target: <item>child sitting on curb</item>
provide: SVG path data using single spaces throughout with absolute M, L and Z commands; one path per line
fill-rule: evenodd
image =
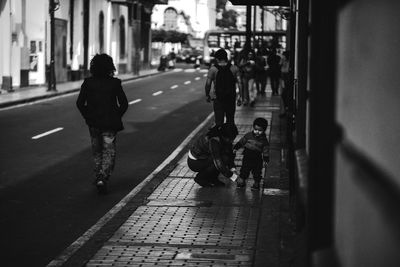
M 249 176 L 250 172 L 253 174 L 254 182 L 252 189 L 257 190 L 260 188 L 260 184 L 263 165 L 263 161 L 267 164 L 269 161 L 269 143 L 266 137 L 266 130 L 268 126 L 268 121 L 263 118 L 256 118 L 253 123 L 253 130 L 247 133 L 234 145 L 233 149 L 234 153 L 240 148 L 244 147 L 242 165 L 240 172 L 239 178 L 237 180 L 237 187 L 241 188 L 246 185 L 246 180 Z

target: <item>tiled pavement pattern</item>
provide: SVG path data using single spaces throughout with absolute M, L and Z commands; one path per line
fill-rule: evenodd
M 193 181 L 195 174 L 187 168 L 186 154 L 178 163 L 173 170 L 148 198 L 147 204 L 139 207 L 85 266 L 276 266 L 281 255 L 279 248 L 282 244 L 279 232 L 282 218 L 279 212 L 287 198 L 287 191 L 280 188 L 273 189 L 269 188 L 262 191 L 252 191 L 250 187 L 253 181 L 249 178 L 246 189 L 238 189 L 235 184 L 228 179 L 222 180 L 227 183 L 225 187 L 213 188 L 202 188 Z M 238 107 L 236 114 L 236 121 L 239 131 L 236 141 L 252 128 L 252 123 L 255 117 L 264 117 L 270 122 L 267 132 L 271 145 L 271 161 L 266 174 L 266 181 L 273 179 L 281 180 L 281 149 L 279 128 L 279 99 L 269 97 L 258 101 L 255 108 L 245 107 Z M 240 166 L 241 156 L 239 152 L 235 161 Z

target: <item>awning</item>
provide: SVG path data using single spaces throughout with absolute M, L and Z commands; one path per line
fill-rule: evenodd
M 290 6 L 290 1 L 288 0 L 230 0 L 230 2 L 234 5 L 253 5 L 272 6 Z

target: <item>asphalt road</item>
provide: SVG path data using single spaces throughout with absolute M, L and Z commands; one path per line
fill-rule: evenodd
M 205 72 L 188 69 L 137 80 L 123 84 L 130 105 L 123 119 L 125 130 L 117 135 L 117 152 L 116 167 L 110 183 L 110 194 L 100 197 L 91 183 L 93 179 L 91 150 L 88 129 L 75 106 L 76 94 L 18 108 L 0 111 L 1 146 L 0 155 L 0 266 L 45 266 L 96 222 L 168 157 L 172 152 L 212 111 L 211 105 L 205 102 L 204 93 Z

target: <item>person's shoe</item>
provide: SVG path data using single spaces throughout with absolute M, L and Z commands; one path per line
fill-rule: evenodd
M 260 188 L 260 183 L 256 182 L 255 181 L 251 188 L 253 190 L 259 190 Z
M 221 181 L 217 179 L 216 180 L 211 182 L 211 184 L 215 187 L 224 187 L 225 185 L 226 184 Z
M 97 189 L 99 194 L 106 194 L 107 192 L 107 185 L 106 181 L 102 180 L 98 180 L 96 184 Z

